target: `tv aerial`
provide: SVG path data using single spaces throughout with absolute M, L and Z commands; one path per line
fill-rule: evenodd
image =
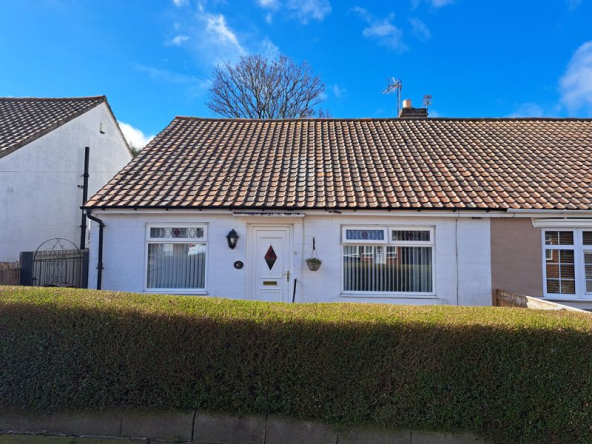
M 397 106 L 397 117 L 401 111 L 401 92 L 403 85 L 401 79 L 396 79 L 393 77 L 386 80 L 389 82 L 387 87 L 383 90 L 382 94 L 396 94 Z

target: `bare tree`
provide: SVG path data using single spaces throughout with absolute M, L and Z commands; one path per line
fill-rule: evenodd
M 290 58 L 283 56 L 270 60 L 260 55 L 242 56 L 236 66 L 226 62 L 214 69 L 212 86 L 209 91 L 209 100 L 206 104 L 215 114 L 231 118 L 250 118 L 261 119 L 313 117 L 319 115 L 326 117 L 330 114 L 325 110 L 320 111 L 315 108 L 324 100 L 325 86 L 309 65 L 305 62 L 300 65 L 295 64 Z

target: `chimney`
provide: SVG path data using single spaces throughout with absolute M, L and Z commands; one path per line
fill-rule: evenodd
M 422 119 L 428 117 L 428 108 L 413 108 L 411 100 L 405 99 L 403 102 L 403 106 L 400 112 L 398 117 L 402 119 Z

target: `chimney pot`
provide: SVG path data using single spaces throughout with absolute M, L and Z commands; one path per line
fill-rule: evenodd
M 412 103 L 410 99 L 406 99 L 404 100 L 403 101 L 403 108 L 408 109 L 412 108 Z

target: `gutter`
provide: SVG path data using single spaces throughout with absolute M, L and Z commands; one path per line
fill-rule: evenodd
M 577 214 L 588 213 L 592 214 L 592 208 L 590 209 L 582 210 L 560 209 L 508 209 L 507 211 L 508 213 L 527 214 L 566 214 L 564 215 L 573 214 Z
M 415 212 L 430 212 L 434 211 L 449 212 L 455 212 L 459 211 L 466 212 L 470 211 L 481 212 L 503 213 L 509 211 L 505 208 L 462 207 L 350 207 L 313 207 L 291 206 L 269 206 L 265 207 L 243 206 L 181 206 L 159 205 L 122 205 L 112 206 L 92 205 L 83 207 L 88 210 L 94 209 L 99 210 L 161 210 L 165 211 L 174 210 L 197 211 L 210 210 L 220 210 L 233 212 L 242 211 L 264 212 L 311 211 L 321 211 L 334 212 L 338 213 L 343 211 L 362 212 L 366 211 L 371 212 L 377 211 L 390 212 L 398 212 L 402 211 Z
M 104 267 L 103 264 L 103 245 L 104 229 L 105 225 L 103 221 L 96 217 L 91 214 L 92 210 L 87 208 L 86 214 L 89 219 L 99 224 L 99 242 L 98 246 L 97 277 L 97 282 L 96 289 L 101 291 L 102 283 L 102 272 Z

